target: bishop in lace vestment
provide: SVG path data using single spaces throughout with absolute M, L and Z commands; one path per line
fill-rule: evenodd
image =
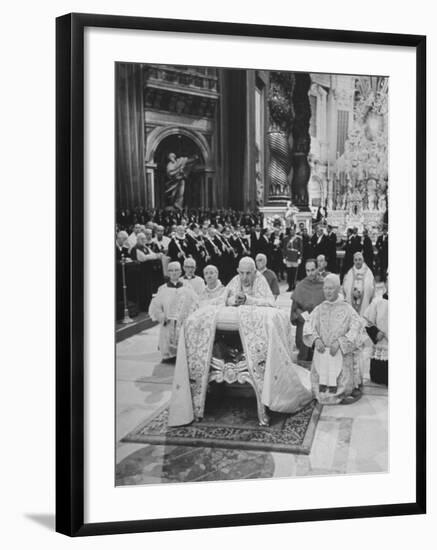
M 339 296 L 340 282 L 337 275 L 331 274 L 324 279 L 324 286 L 325 300 L 313 310 L 303 328 L 303 338 L 306 345 L 315 347 L 311 370 L 311 381 L 313 393 L 319 402 L 323 404 L 337 404 L 351 396 L 359 383 L 357 379 L 359 375 L 354 368 L 354 352 L 362 346 L 365 338 L 364 323 L 353 307 Z
M 308 371 L 292 363 L 291 352 L 293 346 L 290 325 L 287 314 L 275 306 L 275 301 L 265 277 L 256 271 L 254 260 L 246 257 L 241 260 L 239 266 L 239 273 L 227 286 L 222 296 L 221 304 L 204 306 L 189 316 L 185 323 L 180 335 L 169 413 L 169 426 L 185 425 L 196 419 L 200 420 L 203 416 L 216 327 L 226 323 L 239 332 L 247 364 L 247 369 L 255 392 L 260 398 L 263 405 L 274 411 L 288 413 L 294 413 L 309 403 L 312 399 Z
M 346 301 L 351 304 L 358 314 L 362 316 L 374 297 L 375 293 L 375 283 L 373 273 L 364 262 L 364 258 L 362 252 L 356 252 L 353 257 L 354 265 L 347 273 L 344 278 L 343 285 L 343 293 Z
M 219 279 L 219 272 L 216 266 L 212 265 L 208 265 L 203 269 L 203 274 L 205 282 L 203 290 L 199 295 L 200 306 L 213 305 L 219 305 L 223 303 L 223 299 L 222 296 L 225 290 L 224 286 Z

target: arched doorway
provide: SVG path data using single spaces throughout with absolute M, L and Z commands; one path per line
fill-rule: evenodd
M 154 158 L 154 163 L 156 164 L 155 181 L 155 204 L 157 208 L 163 208 L 170 206 L 167 200 L 165 193 L 166 184 L 168 180 L 166 169 L 169 153 L 175 153 L 177 157 L 192 157 L 197 156 L 200 160 L 195 164 L 186 181 L 184 196 L 184 207 L 191 208 L 198 208 L 204 206 L 203 202 L 205 170 L 205 160 L 199 147 L 194 141 L 185 135 L 177 134 L 172 134 L 162 139 L 155 151 Z

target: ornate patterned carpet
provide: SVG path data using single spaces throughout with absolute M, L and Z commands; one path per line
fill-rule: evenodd
M 204 419 L 200 422 L 195 422 L 187 426 L 167 427 L 168 407 L 163 408 L 124 437 L 121 442 L 156 444 L 154 445 L 178 445 L 202 447 L 265 451 L 301 454 L 309 454 L 318 420 L 321 412 L 321 406 L 314 401 L 302 410 L 293 415 L 270 413 L 270 427 L 259 427 L 258 422 L 255 398 L 238 395 L 224 395 L 220 392 L 207 398 Z

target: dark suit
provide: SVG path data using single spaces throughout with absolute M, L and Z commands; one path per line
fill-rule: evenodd
M 342 277 L 346 274 L 353 265 L 353 256 L 357 251 L 362 251 L 362 247 L 361 238 L 357 235 L 352 234 L 352 235 L 348 237 L 344 246 L 345 254 L 342 269 Z
M 249 240 L 247 236 L 233 236 L 231 239 L 232 246 L 237 253 L 237 266 L 240 259 L 245 256 L 250 256 L 250 251 Z
M 136 245 L 131 249 L 130 253 L 132 260 L 137 264 L 137 289 L 139 308 L 143 311 L 147 311 L 153 294 L 157 291 L 158 287 L 164 282 L 161 259 L 151 259 L 143 262 L 138 260 L 137 251 L 139 251 L 146 255 L 157 252 L 157 247 L 155 243 L 148 243 L 144 246 Z
M 209 236 L 204 238 L 205 247 L 210 258 L 209 263 L 216 266 L 219 271 L 219 277 L 222 278 L 224 271 L 224 267 L 223 263 L 224 261 L 223 248 L 223 244 L 221 240 L 217 237 L 211 237 Z
M 306 260 L 313 257 L 313 249 L 310 236 L 307 234 L 300 234 L 302 241 L 302 261 L 299 266 L 297 276 L 297 280 L 301 280 L 306 277 L 306 273 L 305 264 Z
M 115 246 L 116 262 L 121 262 L 122 257 L 126 258 L 129 257 L 129 249 L 123 246 L 123 247 L 120 248 L 117 244 Z
M 175 236 L 171 240 L 169 244 L 168 251 L 168 255 L 172 261 L 179 261 L 182 267 L 184 260 L 190 256 L 194 256 L 195 252 L 195 249 L 190 243 L 186 237 L 182 239 Z
M 311 239 L 311 243 L 313 251 L 313 258 L 317 258 L 318 255 L 323 254 L 326 258 L 327 252 L 327 237 L 323 234 L 320 239 L 319 235 L 315 234 L 314 234 Z
M 252 231 L 251 235 L 250 244 L 251 255 L 254 260 L 258 253 L 262 253 L 266 255 L 268 259 L 269 251 L 268 241 L 265 237 L 262 232 L 259 233 L 259 237 L 257 237 L 256 233 Z
M 364 260 L 366 264 L 371 270 L 373 273 L 374 271 L 374 254 L 373 245 L 370 238 L 368 236 L 364 236 L 362 242 L 363 254 Z
M 284 239 L 282 232 L 278 235 L 272 233 L 269 240 L 269 247 L 270 265 L 271 269 L 275 272 L 279 280 L 283 273 L 284 268 L 283 259 L 283 253 L 282 251 Z
M 363 248 L 361 238 L 360 239 L 359 235 L 352 235 L 351 240 L 351 246 L 352 256 L 357 252 L 361 252 Z
M 336 273 L 338 272 L 337 263 L 337 247 L 336 249 L 337 238 L 335 233 L 332 232 L 326 236 L 326 251 L 327 269 L 329 272 Z
M 380 235 L 377 240 L 376 246 L 378 253 L 379 266 L 381 279 L 385 282 L 386 278 L 388 265 L 388 235 Z

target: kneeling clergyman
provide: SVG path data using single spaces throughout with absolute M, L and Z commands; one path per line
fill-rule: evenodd
M 219 278 L 219 272 L 216 266 L 212 265 L 208 265 L 203 269 L 203 274 L 205 282 L 204 287 L 202 291 L 199 295 L 199 298 L 201 306 L 208 305 L 217 305 L 221 304 L 223 300 L 222 295 L 225 289 Z
M 303 339 L 306 345 L 315 347 L 311 370 L 311 379 L 313 394 L 321 404 L 335 404 L 352 402 L 362 394 L 357 388 L 361 381 L 354 367 L 353 352 L 362 346 L 365 336 L 363 321 L 351 305 L 339 297 L 340 285 L 340 280 L 337 275 L 331 274 L 325 277 L 323 287 L 325 300 L 314 309 L 305 323 L 303 330 Z
M 368 323 L 366 330 L 374 345 L 370 366 L 370 378 L 372 382 L 388 386 L 388 271 L 385 284 L 386 290 L 382 297 L 375 297 L 364 313 L 364 317 Z
M 263 407 L 279 412 L 295 413 L 312 401 L 312 396 L 308 371 L 294 364 L 291 357 L 292 343 L 291 327 L 286 312 L 276 307 L 274 297 L 264 276 L 256 270 L 255 261 L 251 258 L 245 257 L 240 260 L 237 274 L 230 282 L 223 293 L 219 304 L 203 305 L 186 320 L 180 335 L 169 413 L 168 426 L 175 426 L 187 424 L 203 417 L 216 330 L 238 331 L 244 352 L 246 364 L 245 378 L 248 383 L 253 387 L 257 401 L 259 419 L 261 424 L 269 423 Z
M 204 288 L 205 284 L 204 280 L 200 276 L 195 275 L 196 267 L 196 261 L 192 258 L 187 258 L 184 262 L 183 267 L 184 271 L 184 275 L 180 281 L 187 286 L 191 287 L 195 293 L 199 296 L 202 292 Z
M 168 266 L 168 271 L 169 281 L 158 289 L 156 296 L 152 299 L 149 310 L 149 314 L 152 320 L 160 323 L 159 344 L 159 348 L 163 361 L 169 361 L 176 357 L 179 336 L 182 326 L 189 315 L 197 309 L 198 305 L 198 297 L 191 287 L 185 285 L 179 280 L 181 276 L 181 268 L 179 262 L 170 262 Z

